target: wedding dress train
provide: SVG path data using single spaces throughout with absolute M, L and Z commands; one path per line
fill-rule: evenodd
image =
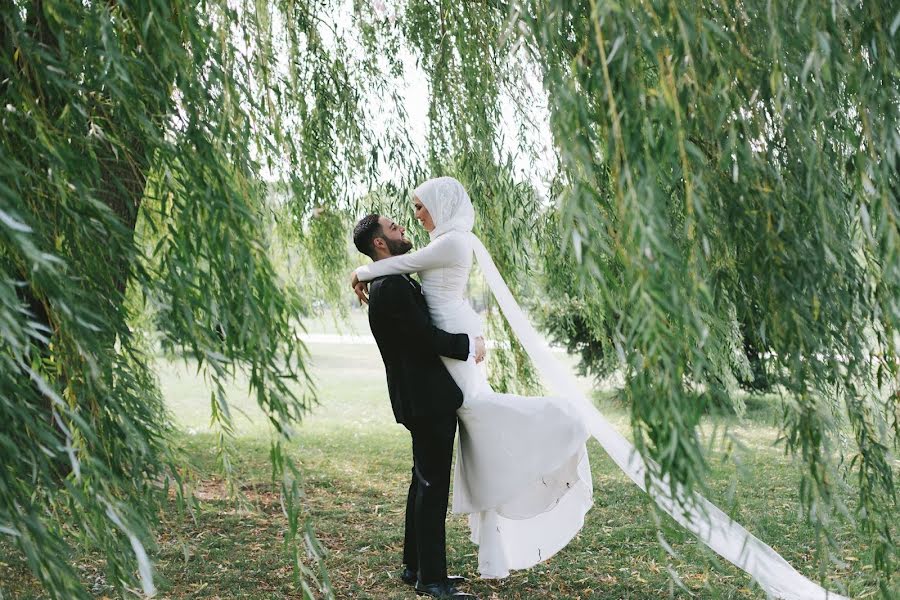
M 463 392 L 464 402 L 459 411 L 460 431 L 453 495 L 453 512 L 469 514 L 473 542 L 479 544 L 479 571 L 483 577 L 505 577 L 511 569 L 526 568 L 545 560 L 566 545 L 580 529 L 592 501 L 592 481 L 584 442 L 592 435 L 633 482 L 646 491 L 647 463 L 581 393 L 573 376 L 557 362 L 517 304 L 481 241 L 473 235 L 474 209 L 463 186 L 453 178 L 441 177 L 426 182 L 414 191 L 435 220 L 430 244 L 421 250 L 371 263 L 356 270 L 360 282 L 389 274 L 418 272 L 434 324 L 447 331 L 481 335 L 481 320 L 463 296 L 474 256 L 508 323 L 555 397 L 527 397 L 495 393 L 472 358 L 467 362 L 444 360 L 450 373 Z M 752 576 L 770 596 L 787 600 L 847 600 L 806 579 L 779 555 L 699 494 L 677 490 L 675 499 L 668 484 L 650 476 L 650 494 L 656 504 L 715 551 Z

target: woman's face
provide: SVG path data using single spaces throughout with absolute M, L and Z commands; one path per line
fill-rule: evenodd
M 415 218 L 420 222 L 425 230 L 429 232 L 435 228 L 434 222 L 428 210 L 417 196 L 413 196 L 413 201 Z

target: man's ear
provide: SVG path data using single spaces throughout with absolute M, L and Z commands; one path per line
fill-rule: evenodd
M 375 237 L 372 241 L 373 247 L 376 249 L 386 250 L 387 246 L 385 240 L 380 237 Z

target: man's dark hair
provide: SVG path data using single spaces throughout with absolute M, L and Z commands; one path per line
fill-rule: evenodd
M 353 240 L 358 251 L 368 256 L 374 260 L 376 257 L 373 242 L 374 239 L 383 235 L 383 230 L 379 221 L 381 215 L 375 214 L 369 214 L 359 220 L 354 229 L 353 234 Z

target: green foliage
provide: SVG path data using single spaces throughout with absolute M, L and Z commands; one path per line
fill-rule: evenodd
M 523 2 L 516 6 L 515 27 L 527 29 L 526 43 L 545 68 L 544 84 L 551 98 L 551 125 L 566 186 L 560 197 L 561 226 L 584 283 L 576 298 L 599 302 L 607 323 L 598 331 L 610 333 L 624 369 L 636 443 L 675 482 L 702 488 L 706 469 L 695 427 L 704 409 L 748 374 L 742 348 L 748 339 L 785 390 L 781 423 L 785 448 L 806 464 L 800 486 L 802 503 L 827 532 L 827 515 L 845 509 L 834 497 L 837 463 L 858 483 L 859 503 L 853 515 L 861 529 L 879 540 L 873 562 L 884 574 L 884 591 L 895 568 L 897 551 L 889 526 L 898 505 L 890 453 L 897 448 L 898 306 L 900 275 L 897 189 L 898 113 L 896 16 L 887 3 L 600 3 L 592 2 Z M 854 434 L 845 446 L 841 432 L 846 424 Z
M 613 319 L 606 316 L 603 305 L 595 296 L 586 294 L 584 281 L 578 276 L 577 261 L 571 252 L 561 252 L 559 240 L 564 233 L 560 228 L 558 211 L 547 210 L 539 248 L 541 287 L 551 292 L 541 294 L 536 303 L 536 315 L 552 341 L 565 347 L 568 353 L 579 357 L 578 367 L 580 374 L 599 378 L 612 374 L 618 363 L 612 342 L 613 332 L 605 329 L 613 323 Z
M 4 342 L 0 348 L 0 450 L 5 458 L 0 476 L 0 531 L 12 540 L 51 596 L 63 598 L 88 597 L 69 561 L 71 542 L 100 550 L 107 559 L 108 579 L 118 588 L 133 585 L 136 560 L 145 593 L 153 590 L 151 567 L 144 551 L 159 500 L 180 477 L 181 461 L 173 454 L 169 425 L 148 360 L 156 345 L 194 357 L 210 384 L 213 421 L 219 426 L 219 460 L 229 472 L 232 421 L 224 387 L 239 369 L 249 374 L 248 386 L 274 431 L 272 446 L 273 477 L 282 490 L 289 523 L 286 542 L 298 565 L 302 527 L 295 470 L 282 445 L 311 403 L 295 321 L 302 308 L 297 291 L 281 282 L 271 261 L 267 191 L 262 178 L 290 166 L 295 174 L 289 200 L 292 214 L 300 221 L 316 206 L 335 206 L 343 177 L 358 168 L 361 139 L 342 46 L 322 47 L 323 6 L 281 2 L 276 20 L 265 2 L 47 2 L 21 0 L 0 7 L 0 85 L 3 100 L 0 151 L 0 329 Z M 296 55 L 286 73 L 280 70 L 279 41 L 287 39 Z M 344 251 L 333 222 L 320 234 Z
M 803 507 L 827 538 L 833 514 L 845 514 L 876 542 L 871 558 L 887 595 L 898 556 L 890 525 L 897 508 L 894 458 L 899 442 L 900 299 L 898 14 L 888 2 L 605 2 L 573 0 L 464 3 L 418 0 L 395 4 L 389 19 L 373 3 L 324 1 L 232 2 L 120 2 L 15 0 L 0 6 L 0 359 L 0 449 L 6 457 L 0 478 L 0 526 L 55 597 L 86 597 L 66 559 L 72 540 L 104 551 L 116 586 L 133 582 L 134 551 L 147 541 L 160 486 L 180 475 L 170 447 L 170 427 L 146 359 L 156 345 L 196 357 L 210 382 L 222 464 L 228 469 L 231 420 L 223 385 L 239 371 L 250 373 L 249 386 L 276 433 L 271 450 L 275 478 L 285 494 L 291 553 L 301 529 L 294 468 L 281 448 L 309 401 L 302 354 L 293 319 L 309 307 L 291 283 L 319 274 L 316 295 L 335 302 L 346 279 L 348 212 L 363 207 L 360 190 L 377 189 L 374 204 L 408 215 L 408 191 L 427 176 L 450 173 L 466 184 L 478 212 L 478 232 L 519 297 L 551 296 L 549 322 L 602 372 L 622 370 L 636 445 L 676 484 L 703 489 L 709 468 L 696 427 L 709 407 L 727 401 L 741 415 L 740 382 L 764 372 L 782 395 L 780 422 L 783 447 L 803 465 L 799 488 Z M 503 100 L 511 102 L 523 123 L 541 93 L 548 101 L 550 131 L 557 156 L 551 220 L 530 182 L 522 185 L 504 138 Z M 404 73 L 403 52 L 410 52 L 424 71 L 431 89 L 426 146 L 415 147 L 394 81 Z M 277 236 L 303 248 L 302 275 L 286 277 L 270 259 Z M 531 386 L 530 365 L 514 342 L 493 379 Z M 859 497 L 848 509 L 835 491 L 850 478 Z M 548 291 L 533 289 L 535 261 L 543 266 Z M 535 92 L 526 81 L 534 74 L 544 89 Z M 271 179 L 284 182 L 273 200 Z M 283 230 L 271 236 L 273 217 Z

